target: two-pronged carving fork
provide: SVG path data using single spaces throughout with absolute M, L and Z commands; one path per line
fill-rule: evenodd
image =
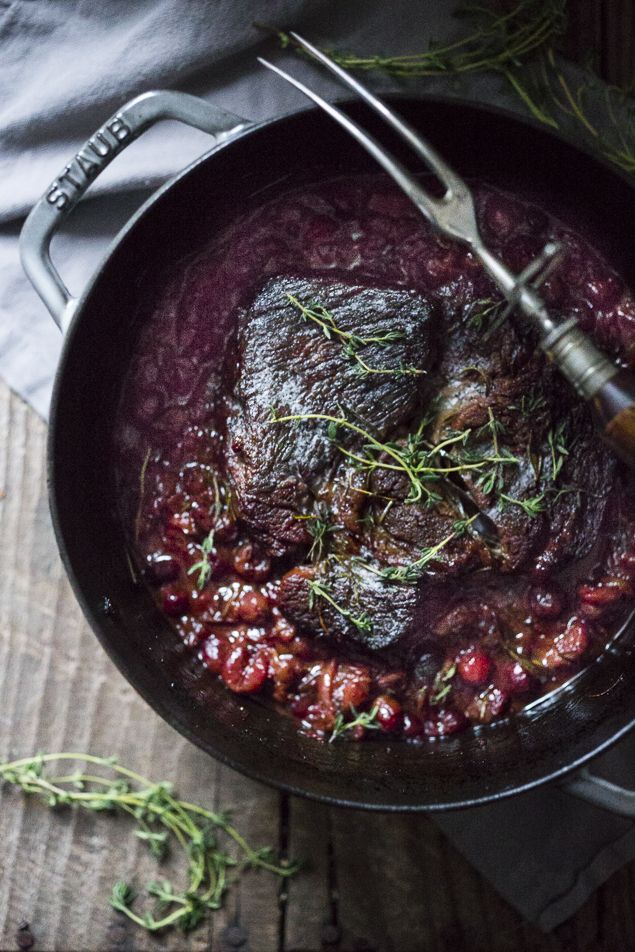
M 294 42 L 359 96 L 405 140 L 445 188 L 443 197 L 435 197 L 428 194 L 417 179 L 388 151 L 343 112 L 287 73 L 263 59 L 259 61 L 298 89 L 348 131 L 385 170 L 433 225 L 442 233 L 467 245 L 508 300 L 511 309 L 520 311 L 538 332 L 540 347 L 570 382 L 581 397 L 590 403 L 604 437 L 629 464 L 635 467 L 635 378 L 606 357 L 582 331 L 574 318 L 559 322 L 550 315 L 538 291 L 539 285 L 557 259 L 558 249 L 552 242 L 519 276 L 515 274 L 485 246 L 479 232 L 472 193 L 467 185 L 426 140 L 381 100 L 321 51 L 295 33 L 290 33 Z

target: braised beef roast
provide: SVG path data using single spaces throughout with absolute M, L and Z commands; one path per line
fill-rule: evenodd
M 612 457 L 595 437 L 587 410 L 575 404 L 565 386 L 532 345 L 509 322 L 488 336 L 478 322 L 439 307 L 413 292 L 326 281 L 285 278 L 269 280 L 239 319 L 235 394 L 227 422 L 227 471 L 238 515 L 269 556 L 307 561 L 281 578 L 280 602 L 284 615 L 306 630 L 382 649 L 403 641 L 434 621 L 429 585 L 456 573 L 551 571 L 588 552 L 599 530 L 611 481 Z M 429 468 L 460 470 L 461 488 L 456 486 L 457 474 L 426 474 L 422 498 L 413 501 L 413 483 L 388 454 L 377 451 L 359 431 L 324 418 L 345 419 L 379 442 L 405 450 L 416 432 L 414 452 L 428 453 Z M 466 522 L 477 509 L 465 503 L 465 490 L 496 527 L 495 538 L 484 538 Z M 301 311 L 315 301 L 334 318 L 338 334 Z M 320 546 L 312 545 L 316 520 L 329 521 Z M 399 585 L 390 571 L 411 566 Z M 359 462 L 369 456 L 382 465 L 370 468 Z M 356 350 L 350 340 L 367 341 Z
M 345 334 L 356 333 L 367 339 L 397 331 L 400 336 L 387 346 L 373 342 L 363 347 L 363 360 L 372 368 L 398 372 L 401 366 L 425 370 L 433 364 L 434 350 L 430 304 L 413 292 L 295 279 L 275 279 L 268 282 L 239 320 L 237 381 L 234 407 L 228 418 L 228 468 L 240 516 L 272 556 L 283 556 L 310 540 L 304 524 L 297 516 L 309 512 L 313 501 L 322 495 L 341 467 L 342 455 L 328 435 L 326 421 L 309 421 L 283 426 L 270 424 L 272 408 L 284 415 L 328 414 L 339 417 L 345 414 L 383 440 L 417 412 L 427 381 L 426 374 L 360 373 L 360 365 L 347 356 L 345 342 L 332 333 L 330 338 L 291 303 L 288 294 L 305 303 L 317 301 L 337 317 L 337 327 Z M 352 450 L 363 442 L 355 433 L 341 432 L 341 443 Z

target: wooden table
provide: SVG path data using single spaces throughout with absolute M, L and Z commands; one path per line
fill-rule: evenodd
M 224 909 L 187 938 L 176 932 L 149 937 L 110 908 L 107 901 L 114 879 L 136 877 L 142 883 L 156 875 L 155 865 L 124 819 L 49 810 L 9 789 L 0 791 L 0 949 L 28 947 L 40 950 L 211 950 L 218 952 L 310 952 L 593 952 L 633 952 L 635 948 L 635 862 L 614 875 L 571 920 L 547 937 L 523 921 L 463 859 L 426 816 L 391 816 L 328 808 L 276 793 L 217 764 L 174 732 L 139 699 L 102 651 L 80 614 L 59 560 L 48 513 L 44 469 L 46 426 L 28 407 L 0 383 L 0 528 L 0 753 L 30 754 L 38 750 L 89 750 L 106 756 L 116 752 L 121 762 L 157 779 L 173 778 L 183 796 L 214 807 L 232 807 L 236 824 L 254 843 L 280 845 L 309 864 L 284 890 L 271 878 L 251 873 L 229 897 Z M 607 79 L 625 82 L 633 79 L 633 0 L 580 0 L 573 3 L 568 53 L 582 57 L 590 52 Z

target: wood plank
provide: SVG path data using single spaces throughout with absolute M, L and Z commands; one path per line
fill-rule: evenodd
M 563 947 L 557 937 L 545 935 L 522 920 L 460 855 L 426 816 L 363 814 L 352 811 L 332 811 L 339 897 L 339 918 L 346 950 L 367 947 L 375 952 L 492 952 L 560 952 Z
M 602 41 L 604 25 L 603 18 L 602 3 L 597 0 L 576 0 L 567 4 L 567 28 L 562 44 L 563 53 L 570 59 L 587 66 L 599 73 L 603 68 L 604 64 L 602 54 Z
M 215 763 L 165 725 L 138 697 L 108 659 L 83 620 L 60 563 L 48 514 L 44 467 L 46 427 L 32 412 L 0 383 L 0 488 L 7 494 L 0 504 L 0 532 L 3 570 L 0 576 L 0 755 L 27 755 L 38 750 L 86 750 L 106 756 L 113 755 L 152 779 L 174 779 L 181 794 L 200 803 L 233 808 L 236 824 L 255 845 L 278 844 L 278 795 Z M 257 952 L 278 952 L 277 881 L 265 875 L 250 874 L 215 922 L 188 937 L 174 931 L 161 937 L 148 936 L 110 908 L 107 900 L 115 878 L 135 878 L 141 884 L 157 876 L 157 864 L 123 818 L 52 811 L 6 787 L 0 793 L 0 948 L 16 948 L 16 931 L 23 920 L 28 921 L 38 949 L 89 949 L 182 950 L 223 949 L 225 929 L 237 921 L 245 924 Z
M 610 83 L 631 89 L 635 86 L 635 6 L 632 0 L 603 0 L 602 47 L 602 76 Z
M 302 875 L 289 883 L 285 931 L 285 952 L 309 949 L 320 949 L 323 944 L 334 945 L 339 936 L 337 916 L 337 897 L 334 893 L 335 886 L 330 877 L 330 860 L 331 830 L 330 811 L 326 806 L 298 798 L 291 798 L 289 849 L 290 856 L 303 859 L 305 865 Z

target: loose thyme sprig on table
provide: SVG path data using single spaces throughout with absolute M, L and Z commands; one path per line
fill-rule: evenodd
M 302 319 L 311 321 L 319 327 L 327 339 L 331 340 L 335 337 L 340 342 L 346 356 L 355 362 L 360 373 L 365 376 L 371 374 L 388 375 L 392 376 L 421 375 L 426 371 L 414 367 L 401 365 L 396 368 L 378 368 L 368 365 L 358 352 L 372 343 L 384 347 L 395 341 L 405 338 L 404 332 L 400 330 L 393 330 L 381 335 L 364 337 L 344 330 L 338 326 L 332 313 L 322 305 L 316 302 L 311 302 L 304 304 L 294 295 L 287 293 L 288 300 L 299 312 Z
M 511 10 L 502 13 L 479 3 L 464 3 L 457 7 L 456 14 L 464 17 L 473 23 L 472 31 L 456 41 L 444 44 L 430 42 L 426 49 L 409 55 L 391 56 L 361 56 L 341 50 L 325 50 L 331 58 L 347 69 L 364 71 L 379 70 L 394 76 L 411 77 L 473 72 L 489 69 L 501 70 L 518 64 L 524 57 L 552 41 L 562 33 L 564 22 L 565 0 L 520 0 Z M 287 34 L 275 29 L 282 46 L 292 45 L 294 40 Z
M 484 3 L 463 4 L 457 7 L 456 14 L 466 16 L 472 25 L 467 34 L 453 42 L 442 44 L 431 42 L 425 50 L 401 56 L 359 56 L 352 52 L 327 49 L 328 55 L 345 68 L 355 71 L 378 71 L 397 77 L 438 76 L 493 71 L 503 76 L 534 119 L 551 128 L 575 133 L 610 162 L 629 174 L 635 174 L 635 111 L 633 107 L 632 88 L 623 89 L 603 82 L 588 69 L 572 80 L 553 52 L 566 26 L 566 0 L 521 0 L 510 9 L 502 12 Z M 289 45 L 293 40 L 286 34 L 274 29 L 283 47 Z
M 210 912 L 221 908 L 226 891 L 248 869 L 262 869 L 278 877 L 286 878 L 297 872 L 299 865 L 283 859 L 277 862 L 270 847 L 253 849 L 230 823 L 227 815 L 176 798 L 169 783 L 155 783 L 120 765 L 115 760 L 82 753 L 64 752 L 0 763 L 0 780 L 17 786 L 26 793 L 38 796 L 50 807 L 75 807 L 86 811 L 122 813 L 132 817 L 136 824 L 135 835 L 146 843 L 152 855 L 161 861 L 174 841 L 183 851 L 187 861 L 187 884 L 184 889 L 175 888 L 167 879 L 149 882 L 146 893 L 157 901 L 155 911 L 136 911 L 133 907 L 137 895 L 128 883 L 119 880 L 113 887 L 110 902 L 115 909 L 146 930 L 155 932 L 175 925 L 186 931 L 192 929 Z M 59 762 L 81 763 L 108 770 L 108 776 L 78 769 L 58 774 L 46 774 L 46 765 Z M 220 847 L 219 836 L 227 838 L 238 849 L 238 859 Z

